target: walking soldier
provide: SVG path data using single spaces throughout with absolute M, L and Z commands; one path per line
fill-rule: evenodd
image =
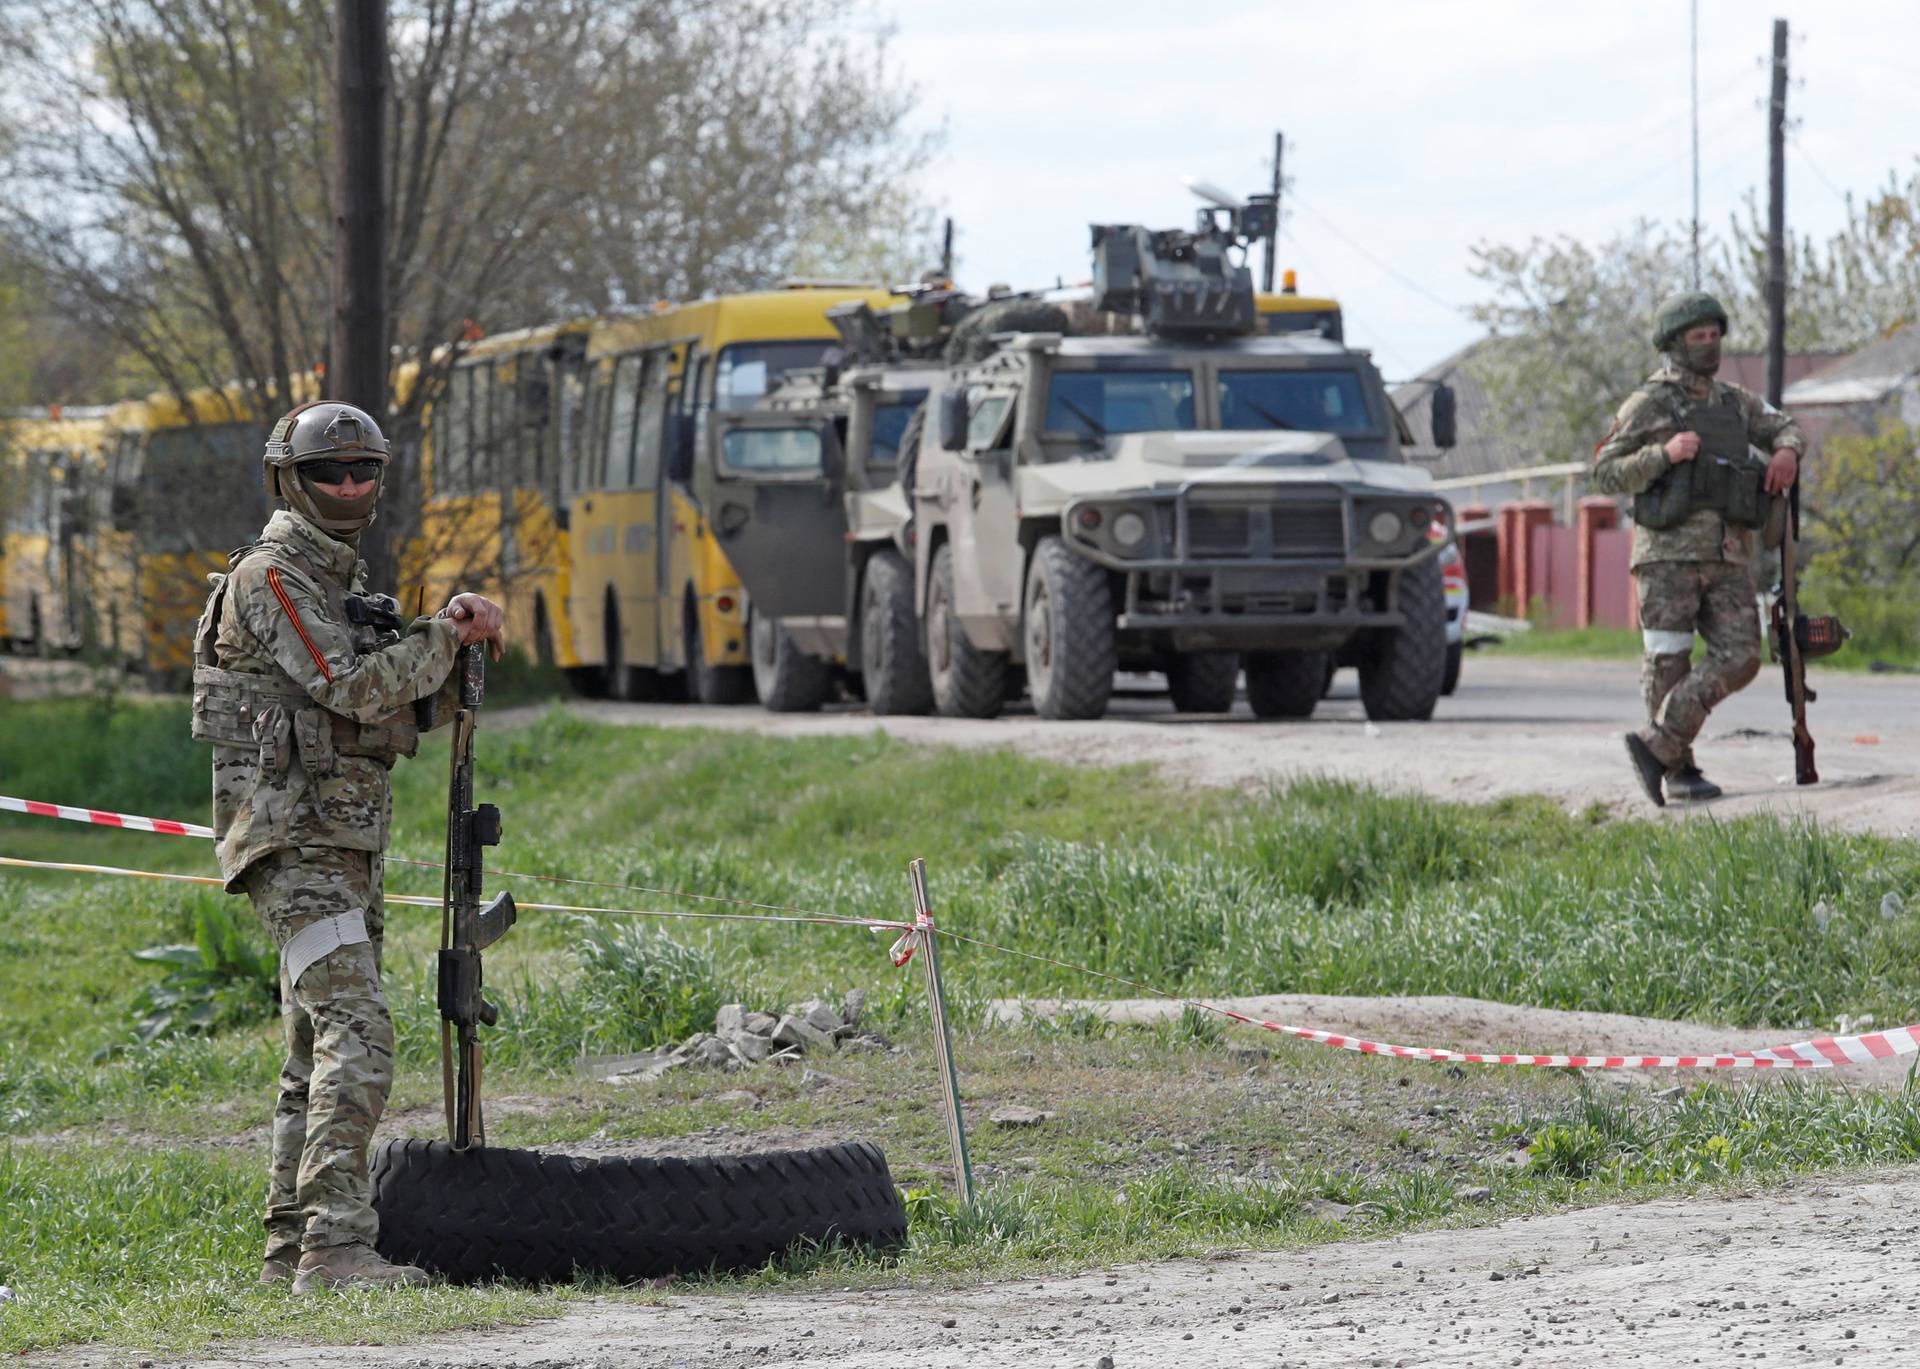
M 1722 791 L 1701 774 L 1692 747 L 1711 709 L 1755 678 L 1761 663 L 1757 606 L 1751 568 L 1755 530 L 1763 530 L 1767 545 L 1777 545 L 1805 441 L 1795 421 L 1746 389 L 1714 379 L 1728 316 L 1713 296 L 1693 291 L 1668 298 L 1657 311 L 1653 341 L 1666 360 L 1621 406 L 1609 436 L 1596 450 L 1591 482 L 1598 492 L 1632 495 L 1635 527 L 1632 556 L 1645 651 L 1642 676 L 1648 722 L 1625 739 L 1639 781 L 1652 802 L 1715 799 Z M 1690 665 L 1696 630 L 1706 645 L 1706 658 L 1698 671 Z M 1764 463 L 1752 456 L 1751 447 L 1772 453 Z
M 392 599 L 369 595 L 357 540 L 374 517 L 389 462 L 389 446 L 370 416 L 347 404 L 320 402 L 299 406 L 274 425 L 263 454 L 266 490 L 277 506 L 258 541 L 232 555 L 227 574 L 217 576 L 195 634 L 193 735 L 213 745 L 214 825 L 220 866 L 229 892 L 246 892 L 279 949 L 286 1055 L 274 1116 L 262 1283 L 292 1280 L 295 1294 L 323 1287 L 424 1283 L 423 1271 L 379 1259 L 368 1166 L 370 1143 L 392 1085 L 393 1027 L 380 985 L 383 855 L 390 831 L 389 771 L 397 757 L 414 755 L 418 741 L 414 704 L 447 684 L 460 645 L 485 640 L 498 652 L 503 638 L 501 609 L 476 594 L 458 594 L 438 616 L 404 623 Z

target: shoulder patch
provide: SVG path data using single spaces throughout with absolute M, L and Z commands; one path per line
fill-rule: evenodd
M 267 581 L 280 606 L 292 624 L 323 677 L 330 684 L 333 679 L 333 675 L 323 656 L 309 635 L 296 609 L 283 586 L 279 568 L 270 566 L 266 572 Z

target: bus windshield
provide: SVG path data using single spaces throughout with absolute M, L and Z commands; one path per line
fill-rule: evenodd
M 265 518 L 264 493 L 258 478 L 235 479 L 235 472 L 249 472 L 249 464 L 256 464 L 263 437 L 252 424 L 236 423 L 189 428 L 170 428 L 153 431 L 140 475 L 139 522 L 149 550 L 166 552 L 225 551 L 255 538 Z
M 1045 430 L 1097 439 L 1120 433 L 1185 430 L 1194 428 L 1194 378 L 1188 371 L 1056 371 L 1051 379 L 1045 422 Z
M 1357 374 L 1351 371 L 1253 370 L 1223 370 L 1219 376 L 1219 402 L 1222 428 L 1241 430 L 1290 429 L 1341 434 L 1367 434 L 1377 430 Z

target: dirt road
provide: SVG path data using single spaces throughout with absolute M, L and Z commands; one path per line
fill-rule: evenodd
M 609 721 L 749 729 L 778 736 L 860 733 L 879 728 L 906 741 L 974 747 L 1011 746 L 1028 755 L 1085 763 L 1148 762 L 1193 783 L 1252 787 L 1306 773 L 1335 774 L 1448 798 L 1476 800 L 1539 792 L 1576 807 L 1597 801 L 1632 812 L 1653 813 L 1631 778 L 1620 740 L 1640 705 L 1636 663 L 1486 657 L 1468 658 L 1459 692 L 1440 701 L 1434 720 L 1423 724 L 1367 724 L 1352 671 L 1341 672 L 1331 698 L 1306 722 L 1259 722 L 1240 701 L 1233 715 L 1177 716 L 1163 695 L 1130 692 L 1117 699 L 1109 719 L 1094 724 L 1041 721 L 1023 707 L 993 721 L 875 717 L 849 705 L 812 715 L 772 715 L 756 706 L 731 708 L 581 702 L 572 705 L 590 717 Z M 1725 799 L 1692 810 L 1664 809 L 1673 820 L 1764 811 L 1810 812 L 1837 826 L 1909 836 L 1920 825 L 1920 678 L 1815 673 L 1819 700 L 1812 713 L 1822 785 L 1796 788 L 1787 713 L 1775 672 L 1764 672 L 1752 687 L 1724 703 L 1711 719 L 1697 753 L 1706 771 L 1728 791 Z
M 811 1294 L 671 1297 L 665 1307 L 599 1301 L 546 1324 L 392 1347 L 312 1347 L 275 1343 L 227 1347 L 211 1356 L 153 1361 L 234 1369 L 381 1366 L 409 1369 L 697 1369 L 980 1369 L 985 1366 L 1145 1369 L 1179 1365 L 1314 1369 L 1356 1366 L 1573 1366 L 1911 1365 L 1920 1335 L 1920 1300 L 1914 1289 L 1920 1177 L 1904 1172 L 1772 1192 L 1604 1207 L 1505 1222 L 1471 1236 L 1443 1230 L 1389 1239 L 986 1285 L 960 1291 L 897 1289 Z M 134 1362 L 127 1352 L 80 1351 L 57 1356 L 60 1365 L 121 1366 Z

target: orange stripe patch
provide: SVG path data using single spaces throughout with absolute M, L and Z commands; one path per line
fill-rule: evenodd
M 269 584 L 280 605 L 289 618 L 326 681 L 330 683 L 333 679 L 330 669 L 306 630 L 299 616 L 284 589 L 277 568 L 270 567 L 267 572 Z

